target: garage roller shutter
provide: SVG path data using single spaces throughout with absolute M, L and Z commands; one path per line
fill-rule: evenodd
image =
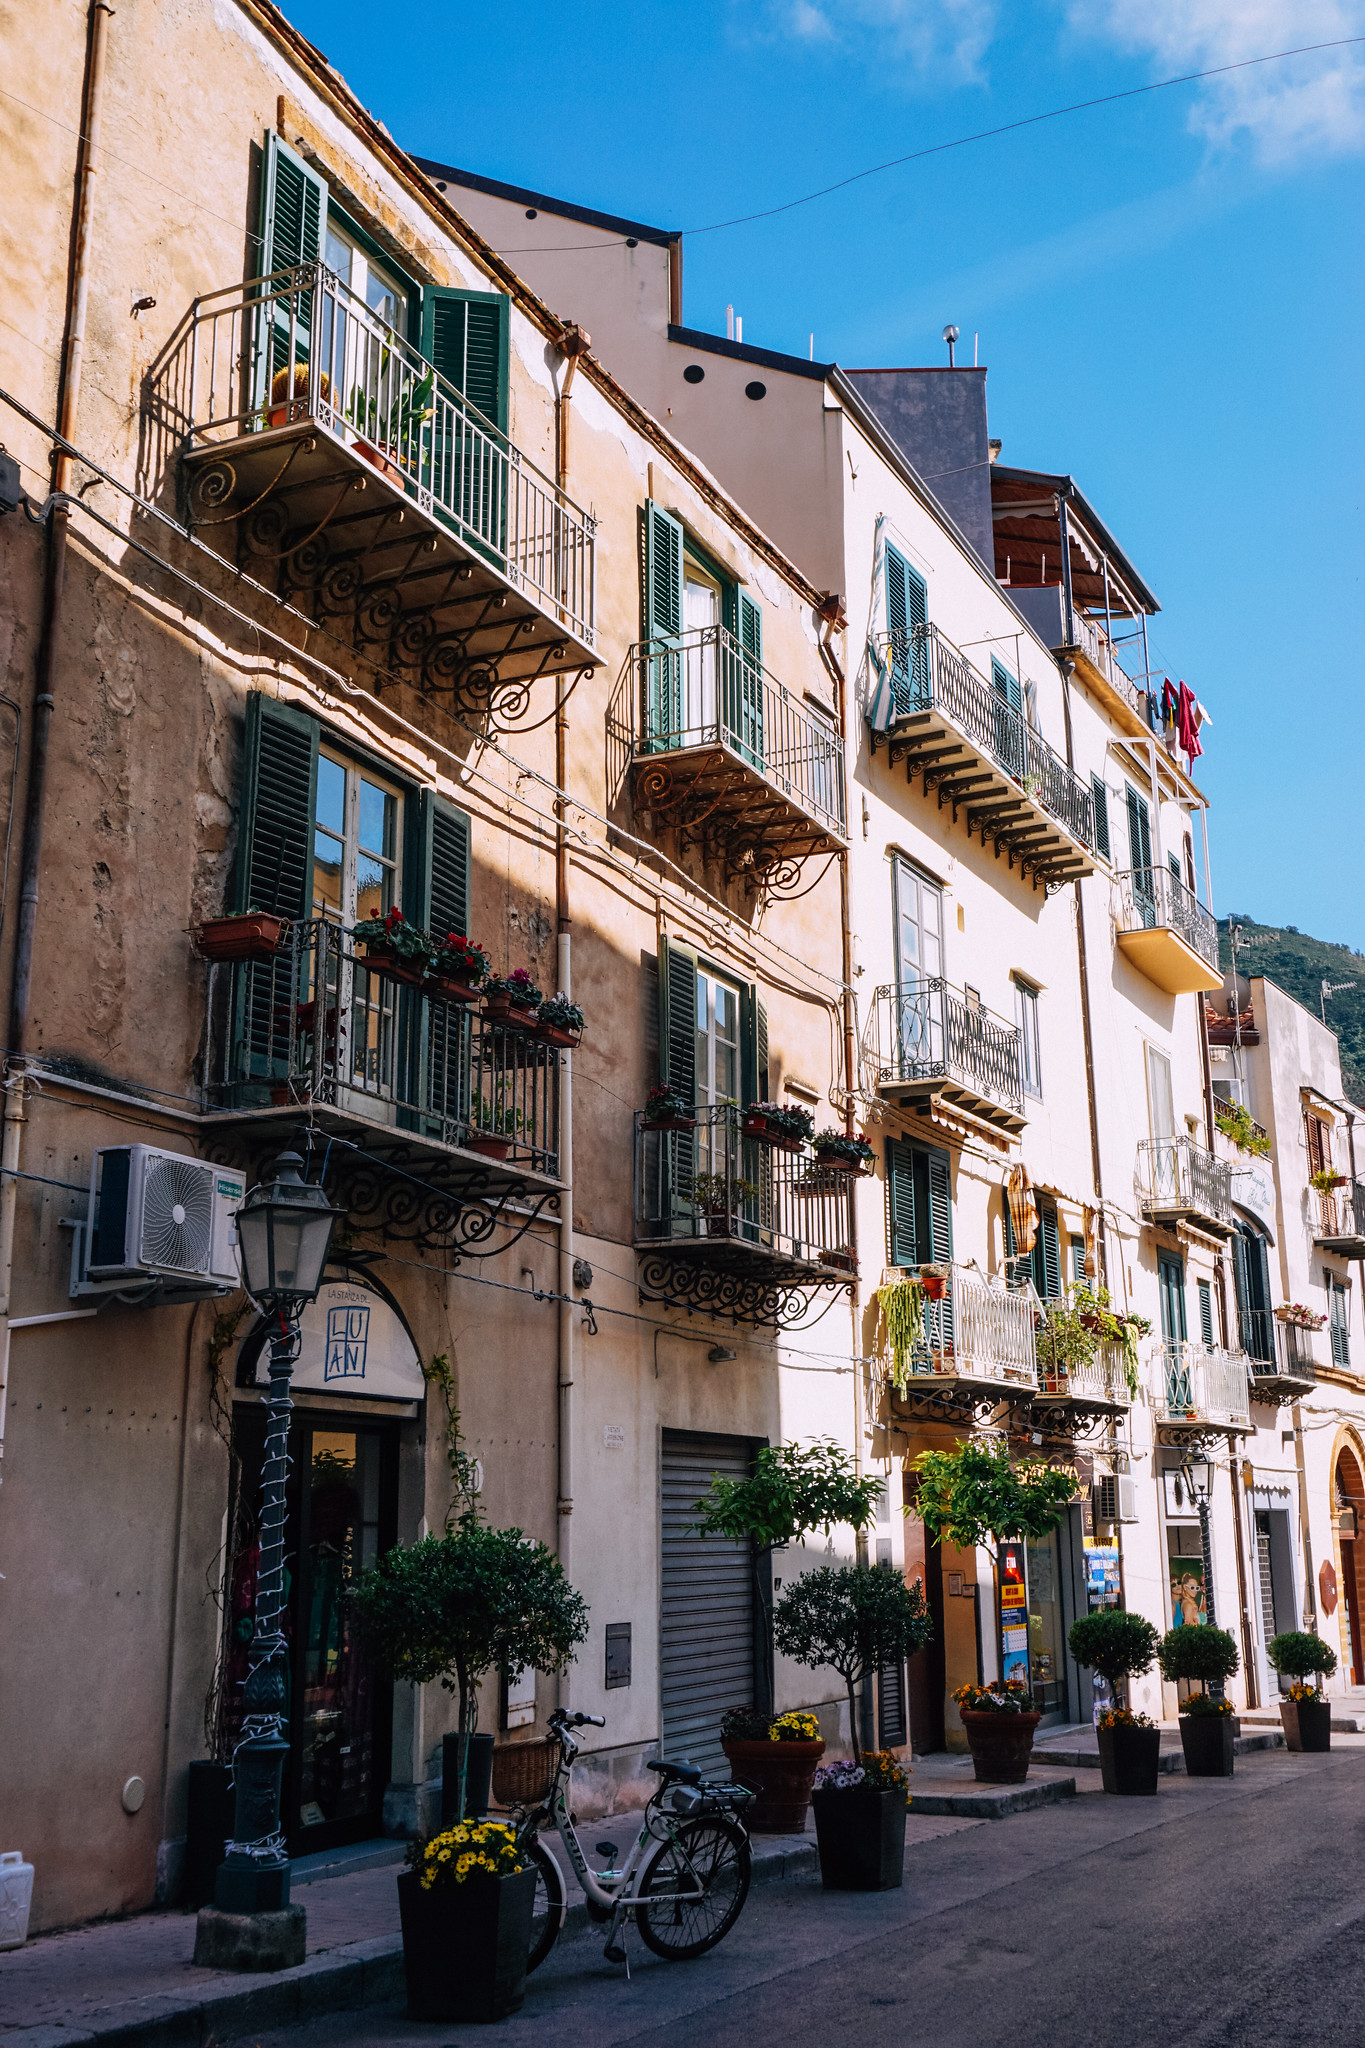
M 719 1722 L 725 1708 L 753 1701 L 755 1650 L 753 1574 L 749 1545 L 685 1534 L 715 1472 L 737 1480 L 748 1476 L 752 1447 L 747 1438 L 666 1431 L 662 1442 L 662 1496 L 661 1705 L 664 1755 L 671 1760 L 688 1759 L 709 1773 L 727 1779 L 730 1771 L 719 1746 Z

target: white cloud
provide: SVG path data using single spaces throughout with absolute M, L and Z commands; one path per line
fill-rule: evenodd
M 789 0 L 785 10 L 786 27 L 802 41 L 828 40 L 874 42 L 880 62 L 892 57 L 907 60 L 914 71 L 953 85 L 980 82 L 982 61 L 995 33 L 997 14 L 995 0 L 826 0 L 824 5 L 813 4 L 813 0 Z
M 1069 11 L 1073 29 L 1092 36 L 1105 35 L 1129 50 L 1149 53 L 1158 76 L 1208 69 L 1365 33 L 1365 0 L 1075 0 Z M 1282 163 L 1311 154 L 1334 155 L 1357 149 L 1365 142 L 1365 50 L 1359 46 L 1253 65 L 1201 83 L 1190 114 L 1190 126 L 1218 147 L 1246 136 L 1263 162 Z

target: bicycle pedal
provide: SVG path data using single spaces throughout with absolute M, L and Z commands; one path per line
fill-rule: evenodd
M 618 1940 L 613 1940 L 606 1945 L 603 1952 L 605 1959 L 615 1963 L 624 1963 L 627 1959 L 624 1944 Z

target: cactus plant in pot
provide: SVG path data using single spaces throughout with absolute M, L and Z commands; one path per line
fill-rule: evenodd
M 1149 1670 L 1159 1648 L 1158 1631 L 1143 1616 L 1121 1609 L 1108 1609 L 1078 1618 L 1070 1629 L 1067 1644 L 1076 1663 L 1096 1670 L 1107 1682 L 1116 1703 L 1132 1677 Z M 1104 1791 L 1120 1795 L 1154 1795 L 1158 1788 L 1161 1731 L 1149 1717 L 1117 1703 L 1101 1713 L 1097 1734 Z
M 1199 1681 L 1202 1690 L 1181 1704 L 1179 1723 L 1187 1774 L 1191 1776 L 1232 1776 L 1234 1771 L 1234 1718 L 1232 1704 L 1222 1694 L 1222 1684 L 1237 1672 L 1240 1657 L 1232 1634 L 1213 1625 L 1188 1623 L 1170 1629 L 1161 1641 L 1158 1654 L 1161 1673 L 1168 1682 Z M 1210 1694 L 1210 1682 L 1218 1689 Z
M 1275 1636 L 1268 1646 L 1268 1658 L 1277 1672 L 1294 1680 L 1279 1705 L 1287 1746 L 1294 1752 L 1325 1752 L 1331 1747 L 1331 1709 L 1320 1682 L 1336 1670 L 1337 1654 L 1314 1633 L 1307 1631 L 1286 1631 Z M 1319 1681 L 1312 1687 L 1306 1681 L 1311 1674 Z

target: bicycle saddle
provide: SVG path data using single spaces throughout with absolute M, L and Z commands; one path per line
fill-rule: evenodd
M 646 1761 L 646 1768 L 663 1776 L 666 1783 L 677 1782 L 698 1786 L 702 1781 L 702 1774 L 700 1769 L 689 1762 L 674 1763 L 658 1758 Z

